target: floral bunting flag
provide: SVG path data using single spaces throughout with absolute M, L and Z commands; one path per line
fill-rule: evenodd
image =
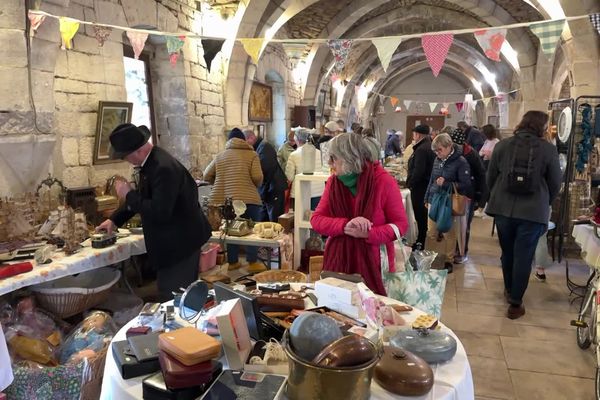
M 166 36 L 166 44 L 169 55 L 171 66 L 175 66 L 181 50 L 185 42 L 186 36 Z
M 112 28 L 97 25 L 93 25 L 95 38 L 98 42 L 98 47 L 103 47 L 104 44 L 110 35 L 112 31 Z
M 422 46 L 429 64 L 435 77 L 437 77 L 443 66 L 449 50 L 453 41 L 453 34 L 447 33 L 448 34 L 427 35 L 423 35 L 421 39 Z
M 556 50 L 557 43 L 561 36 L 566 22 L 564 19 L 530 25 L 531 31 L 539 38 L 543 53 L 548 56 L 551 56 Z
M 379 57 L 381 63 L 384 71 L 386 72 L 389 65 L 392 57 L 402 40 L 400 37 L 386 37 L 380 38 L 372 39 L 372 44 L 376 47 Z
M 410 107 L 412 103 L 412 100 L 404 100 L 403 103 L 404 104 L 406 109 L 408 110 Z
M 126 33 L 134 52 L 134 58 L 139 60 L 139 56 L 144 49 L 145 43 L 148 37 L 148 33 L 144 33 L 128 31 Z
M 396 97 L 392 96 L 391 98 L 390 96 L 390 100 L 392 107 L 396 107 L 397 103 L 398 105 L 399 99 Z
M 449 109 L 448 108 L 450 104 L 451 103 L 444 102 L 443 104 L 442 102 L 443 108 Z
M 593 26 L 598 32 L 599 35 L 600 33 L 600 13 L 594 13 L 589 15 L 590 20 Z
M 335 63 L 334 68 L 338 73 L 343 71 L 345 65 L 352 46 L 352 40 L 340 39 L 336 39 L 334 40 L 328 40 L 327 42 L 330 49 L 334 57 Z
M 482 49 L 485 55 L 490 59 L 497 62 L 501 61 L 500 56 L 501 48 L 505 40 L 507 29 L 494 29 L 480 30 L 475 32 L 474 35 L 478 43 Z
M 72 44 L 71 40 L 75 35 L 79 28 L 80 24 L 79 22 L 70 18 L 66 17 L 59 17 L 59 28 L 62 41 L 61 49 L 72 49 Z
M 433 113 L 437 107 L 438 103 L 432 102 L 430 102 L 429 105 L 431 113 Z
M 246 52 L 251 58 L 255 64 L 258 64 L 259 60 L 260 53 L 263 46 L 265 39 L 261 38 L 253 38 L 249 39 L 239 39 L 241 42 Z
M 221 39 L 202 39 L 201 42 L 203 49 L 204 53 L 203 57 L 205 61 L 208 72 L 210 74 L 212 61 L 221 50 L 225 40 Z
M 28 16 L 30 23 L 31 27 L 30 31 L 30 35 L 33 36 L 37 30 L 41 25 L 44 21 L 46 17 L 47 16 L 43 15 L 33 14 L 30 9 L 28 12 Z
M 455 104 L 455 105 L 457 109 L 458 112 L 461 112 L 463 108 L 464 105 L 463 102 L 458 102 L 456 103 Z

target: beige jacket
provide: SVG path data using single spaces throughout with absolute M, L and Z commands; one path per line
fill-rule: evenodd
M 288 180 L 292 183 L 290 196 L 295 198 L 295 189 L 294 181 L 295 175 L 302 173 L 302 150 L 304 146 L 301 146 L 290 154 L 286 165 L 285 174 Z M 323 193 L 325 186 L 325 182 L 311 182 L 311 198 L 316 197 L 320 197 Z M 320 173 L 322 170 L 322 159 L 320 150 L 316 150 L 315 163 L 315 172 Z
M 218 154 L 213 161 L 209 164 L 204 172 L 204 179 L 213 184 L 213 188 L 209 197 L 209 204 L 217 206 L 223 204 L 226 197 L 231 197 L 235 200 L 240 200 L 248 204 L 262 205 L 262 202 L 257 189 L 262 184 L 263 178 L 259 157 L 252 147 L 243 140 L 238 138 L 232 138 L 226 144 L 226 150 Z

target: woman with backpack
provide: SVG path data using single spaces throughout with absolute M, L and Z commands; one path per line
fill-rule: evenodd
M 525 314 L 525 309 L 522 304 L 523 297 L 527 288 L 536 246 L 539 238 L 546 231 L 549 218 L 549 206 L 559 192 L 561 177 L 557 149 L 543 138 L 548 126 L 548 114 L 541 111 L 527 111 L 517 126 L 512 137 L 502 140 L 495 146 L 487 172 L 487 180 L 491 193 L 486 212 L 495 218 L 502 254 L 501 259 L 505 290 L 504 294 L 509 304 L 506 317 L 516 320 Z

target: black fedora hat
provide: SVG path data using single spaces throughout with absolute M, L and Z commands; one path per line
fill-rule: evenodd
M 110 144 L 110 149 L 109 151 L 111 159 L 122 159 L 141 147 L 148 141 L 151 136 L 151 132 L 145 125 L 141 125 L 138 127 L 129 123 L 118 125 L 109 136 Z

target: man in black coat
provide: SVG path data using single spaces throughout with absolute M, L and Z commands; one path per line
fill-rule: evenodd
M 104 230 L 110 233 L 117 227 L 121 226 L 138 212 L 141 216 L 147 253 L 157 269 L 157 284 L 161 301 L 165 301 L 172 298 L 172 291 L 184 287 L 197 280 L 201 246 L 212 236 L 210 226 L 198 203 L 198 195 L 196 183 L 185 167 L 166 151 L 151 144 L 148 140 L 151 135 L 147 127 L 130 124 L 121 124 L 110 135 L 111 159 L 123 159 L 132 164 L 139 175 L 137 188 L 133 188 L 128 182 L 117 181 L 115 186 L 118 197 L 124 203 L 110 217 L 97 227 L 97 231 Z
M 469 125 L 464 121 L 459 121 L 457 124 L 458 129 L 464 132 L 466 139 L 466 143 L 476 150 L 477 155 L 482 148 L 486 139 L 484 135 L 477 129 Z
M 277 222 L 279 216 L 284 213 L 285 207 L 285 191 L 287 187 L 287 179 L 277 159 L 277 153 L 274 147 L 268 142 L 261 137 L 257 137 L 252 130 L 248 129 L 243 132 L 247 143 L 251 145 L 259 156 L 263 177 L 263 182 L 259 189 L 259 193 L 263 202 L 261 221 L 266 221 Z
M 419 247 L 424 250 L 427 231 L 427 209 L 425 206 L 425 196 L 431 175 L 434 161 L 436 157 L 431 147 L 432 142 L 430 136 L 430 127 L 426 125 L 418 125 L 413 130 L 413 152 L 408 162 L 408 167 L 407 186 L 411 192 L 411 199 L 415 217 L 418 227 L 418 235 L 417 240 L 413 245 L 413 249 Z

